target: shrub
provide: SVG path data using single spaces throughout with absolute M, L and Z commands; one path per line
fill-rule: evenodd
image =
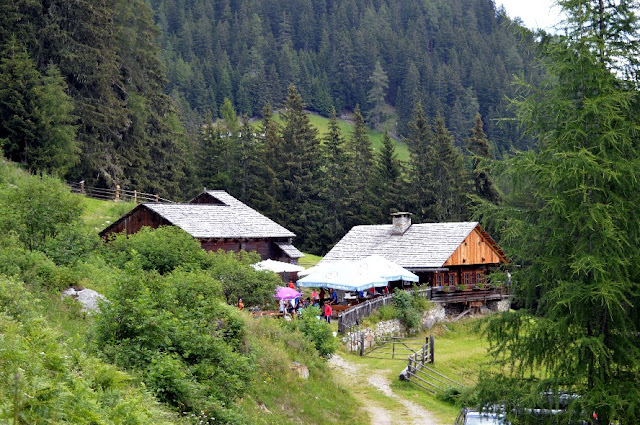
M 282 281 L 276 273 L 255 270 L 249 265 L 260 261 L 260 257 L 255 253 L 239 252 L 241 253 L 218 251 L 217 253 L 208 253 L 210 261 L 209 272 L 215 279 L 221 282 L 224 298 L 228 304 L 233 304 L 241 297 L 246 306 L 256 305 L 263 306 L 273 301 L 273 292 L 278 285 L 282 285 Z
M 70 348 L 71 344 L 54 329 L 50 328 L 37 312 L 38 305 L 23 283 L 4 277 L 0 277 L 0 372 L 0 411 L 3 418 L 12 423 L 33 424 L 71 422 L 76 423 L 134 423 L 139 425 L 166 424 L 170 422 L 167 412 L 163 412 L 157 402 L 129 375 L 80 352 Z
M 69 225 L 61 226 L 58 233 L 53 237 L 48 238 L 44 243 L 42 248 L 46 255 L 57 264 L 62 265 L 70 265 L 86 259 L 93 253 L 99 250 L 102 246 L 102 241 L 96 232 L 78 224 Z
M 322 320 L 317 319 L 320 314 L 320 308 L 311 306 L 302 310 L 300 320 L 297 321 L 297 325 L 306 338 L 313 342 L 320 355 L 326 358 L 331 356 L 335 352 L 336 344 L 329 324 Z
M 404 325 L 408 332 L 412 333 L 420 329 L 421 323 L 421 316 L 418 310 L 413 306 L 413 296 L 409 293 L 405 291 L 396 291 L 393 295 L 393 301 L 397 317 Z
M 189 270 L 208 267 L 209 259 L 199 242 L 181 229 L 174 226 L 164 226 L 156 229 L 144 227 L 138 232 L 128 236 L 123 233 L 114 236 L 107 245 L 106 259 L 118 267 L 123 268 L 128 262 L 135 261 L 143 270 L 154 270 L 161 274 L 169 273 L 179 267 Z
M 47 239 L 55 237 L 64 226 L 74 223 L 78 223 L 82 209 L 81 200 L 78 196 L 71 194 L 68 188 L 59 180 L 46 176 L 26 176 L 17 182 L 16 186 L 6 187 L 0 191 L 0 230 L 4 232 L 15 231 L 22 243 L 30 250 L 42 249 Z
M 108 295 L 110 302 L 102 305 L 100 314 L 96 316 L 94 335 L 95 345 L 109 361 L 141 374 L 148 386 L 160 397 L 182 412 L 204 412 L 209 417 L 233 417 L 232 406 L 235 399 L 243 395 L 251 376 L 252 364 L 250 357 L 244 354 L 245 338 L 244 319 L 236 309 L 223 303 L 217 296 L 220 291 L 219 283 L 202 270 L 189 271 L 179 268 L 165 275 L 152 271 L 143 271 L 131 264 Z

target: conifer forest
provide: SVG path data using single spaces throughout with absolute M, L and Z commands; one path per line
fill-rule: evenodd
M 562 13 L 553 31 L 530 29 L 491 0 L 0 0 L 0 424 L 365 424 L 376 418 L 363 406 L 371 388 L 348 391 L 357 379 L 339 383 L 326 361 L 334 354 L 350 357 L 334 325 L 320 320 L 316 306 L 291 321 L 252 317 L 271 307 L 280 276 L 250 267 L 262 258 L 255 252 L 209 252 L 183 230 L 170 226 L 102 240 L 97 233 L 134 208 L 133 203 L 103 202 L 72 194 L 65 181 L 97 188 L 124 188 L 183 203 L 206 189 L 223 190 L 296 234 L 293 244 L 317 261 L 356 225 L 389 224 L 392 212 L 410 212 L 414 223 L 478 221 L 508 258 L 486 277 L 509 302 L 506 311 L 440 328 L 438 337 L 460 336 L 462 348 L 476 337 L 477 351 L 446 366 L 461 368 L 465 386 L 428 399 L 448 422 L 461 408 L 500 409 L 511 425 L 553 423 L 637 425 L 640 419 L 640 0 L 555 0 Z M 95 313 L 84 311 L 61 291 L 86 287 L 105 294 Z M 416 319 L 436 302 L 402 290 L 397 298 Z M 566 405 L 538 416 L 550 393 Z M 386 304 L 372 315 L 381 321 L 402 315 Z M 414 392 L 395 381 L 388 391 Z M 304 379 L 291 367 L 309 366 Z M 391 408 L 402 409 L 401 402 L 392 399 Z

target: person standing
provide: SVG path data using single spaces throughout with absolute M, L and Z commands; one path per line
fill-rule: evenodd
M 331 320 L 332 310 L 331 306 L 328 301 L 327 303 L 326 301 L 324 309 L 324 313 L 327 323 L 330 323 Z

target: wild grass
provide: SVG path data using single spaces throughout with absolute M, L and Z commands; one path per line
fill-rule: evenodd
M 324 117 L 316 114 L 310 114 L 310 123 L 318 130 L 318 137 L 322 140 L 328 132 L 328 128 L 329 118 Z M 396 152 L 399 159 L 405 162 L 409 160 L 409 150 L 407 145 L 402 141 L 393 139 L 395 142 Z M 382 146 L 383 132 L 369 129 L 369 136 L 372 142 L 374 152 L 378 152 Z M 342 136 L 346 139 L 350 138 L 353 132 L 353 122 L 339 118 L 339 125 Z M 277 122 L 282 123 L 279 113 L 274 116 Z M 259 120 L 255 125 L 259 124 Z
M 119 202 L 99 200 L 86 197 L 82 197 L 83 199 L 84 210 L 82 216 L 82 220 L 91 228 L 97 232 L 101 231 L 107 227 L 112 223 L 128 212 L 136 206 L 136 204 L 132 202 Z
M 481 368 L 491 366 L 487 353 L 488 343 L 476 330 L 477 319 L 470 318 L 456 323 L 449 323 L 439 324 L 430 330 L 417 336 L 417 338 L 425 338 L 430 335 L 435 336 L 435 362 L 429 366 L 438 372 L 467 386 L 475 385 L 477 374 Z M 407 365 L 407 361 L 378 359 L 363 357 L 343 350 L 340 354 L 347 360 L 356 364 L 364 371 L 382 373 L 391 383 L 391 389 L 399 396 L 418 404 L 433 414 L 438 423 L 453 423 L 461 407 L 440 400 L 435 396 L 410 383 L 399 380 L 399 374 Z M 362 389 L 357 391 L 366 391 Z

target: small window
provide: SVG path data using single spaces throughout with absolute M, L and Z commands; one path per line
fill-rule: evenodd
M 465 285 L 469 285 L 470 283 L 470 275 L 469 273 L 465 273 L 464 276 L 464 281 Z
M 449 281 L 449 285 L 454 286 L 455 286 L 455 281 L 456 279 L 455 274 L 450 274 L 448 275 Z
M 483 274 L 481 273 L 477 273 L 476 276 L 476 283 L 479 284 L 483 283 Z
M 442 286 L 442 275 L 438 274 L 436 276 L 436 280 L 437 286 Z

